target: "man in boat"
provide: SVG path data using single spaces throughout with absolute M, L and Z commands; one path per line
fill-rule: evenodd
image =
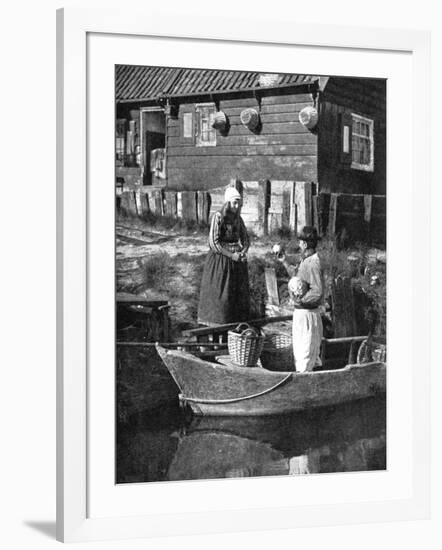
M 320 352 L 323 330 L 320 308 L 323 304 L 324 296 L 324 280 L 320 257 L 316 251 L 318 236 L 316 228 L 311 226 L 305 226 L 298 236 L 299 245 L 301 250 L 302 258 L 298 266 L 289 265 L 283 253 L 279 258 L 289 274 L 292 278 L 289 283 L 289 288 L 292 292 L 294 305 L 293 322 L 293 350 L 296 370 L 300 372 L 311 371 L 315 367 L 321 365 Z

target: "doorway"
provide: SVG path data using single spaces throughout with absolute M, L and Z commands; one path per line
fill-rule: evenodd
M 165 180 L 165 164 L 164 158 L 166 127 L 165 113 L 161 108 L 153 107 L 142 110 L 141 117 L 141 122 L 143 170 L 143 185 L 161 184 L 161 180 Z

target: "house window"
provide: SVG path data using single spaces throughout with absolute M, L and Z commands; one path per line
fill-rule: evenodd
M 117 119 L 116 124 L 116 164 L 122 167 L 125 163 L 126 155 L 126 141 L 125 143 L 126 135 L 126 119 Z
M 115 131 L 116 130 L 115 142 L 116 156 L 116 165 L 119 166 L 134 167 L 139 165 L 139 140 L 138 121 L 119 118 L 116 121 Z
M 351 168 L 368 171 L 373 171 L 374 167 L 374 120 L 360 116 L 352 113 L 352 129 L 351 133 L 352 137 L 351 142 L 351 159 L 352 157 Z
M 199 104 L 195 106 L 196 122 L 196 146 L 216 146 L 216 131 L 212 126 L 216 110 L 215 104 L 211 103 L 209 104 Z

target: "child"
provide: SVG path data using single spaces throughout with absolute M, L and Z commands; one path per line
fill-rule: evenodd
M 299 243 L 302 254 L 302 260 L 297 270 L 297 276 L 292 278 L 289 284 L 295 291 L 293 292 L 294 302 L 293 325 L 293 348 L 296 370 L 300 372 L 311 371 L 316 366 L 321 366 L 320 351 L 323 331 L 320 307 L 323 303 L 324 293 L 323 273 L 320 259 L 316 250 L 318 239 L 317 230 L 313 227 L 305 226 L 298 236 Z M 293 273 L 292 267 L 287 265 L 285 258 L 280 259 L 289 273 Z

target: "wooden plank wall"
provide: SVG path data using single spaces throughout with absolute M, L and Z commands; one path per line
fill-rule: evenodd
M 211 189 L 226 186 L 231 179 L 238 178 L 243 181 L 282 180 L 317 181 L 317 137 L 302 126 L 297 118 L 301 109 L 308 105 L 312 105 L 312 96 L 305 93 L 262 97 L 260 112 L 262 126 L 259 133 L 254 133 L 241 124 L 240 115 L 243 109 L 250 107 L 259 109 L 257 99 L 252 96 L 220 100 L 219 107 L 227 115 L 230 126 L 226 136 L 217 131 L 216 138 L 216 146 L 196 147 L 192 138 L 182 138 L 182 123 L 183 113 L 191 111 L 195 107 L 191 104 L 181 104 L 177 118 L 168 118 L 167 144 L 168 188 L 179 190 Z
M 318 197 L 318 227 L 320 235 L 337 236 L 340 243 L 345 246 L 360 242 L 384 247 L 386 243 L 386 195 L 341 194 L 335 193 L 330 194 L 322 193 Z
M 317 180 L 320 185 L 319 193 L 330 193 L 371 194 L 382 195 L 386 193 L 386 81 L 381 79 L 348 78 L 330 77 L 324 92 L 320 95 L 319 108 L 318 139 L 318 167 Z M 354 113 L 374 119 L 374 168 L 372 172 L 351 168 L 351 166 L 342 162 L 341 155 L 342 140 L 341 131 L 341 116 L 345 113 L 349 114 Z

